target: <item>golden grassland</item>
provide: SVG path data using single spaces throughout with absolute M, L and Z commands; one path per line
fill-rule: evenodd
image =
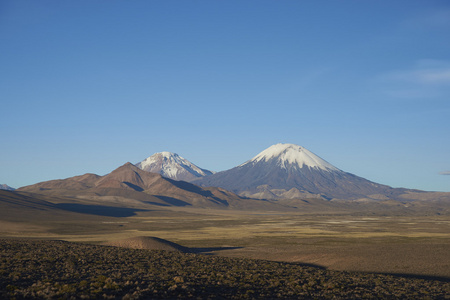
M 311 263 L 335 270 L 387 273 L 416 274 L 420 275 L 450 277 L 450 215 L 406 216 L 356 214 L 269 212 L 251 212 L 186 208 L 160 208 L 153 210 L 137 212 L 134 216 L 126 217 L 84 216 L 80 214 L 80 219 L 60 220 L 42 220 L 38 223 L 26 222 L 1 221 L 0 236 L 9 237 L 55 239 L 94 244 L 98 244 L 125 238 L 141 236 L 152 236 L 169 240 L 187 247 L 198 247 L 224 248 L 211 252 L 216 255 L 231 257 L 256 258 L 277 261 Z

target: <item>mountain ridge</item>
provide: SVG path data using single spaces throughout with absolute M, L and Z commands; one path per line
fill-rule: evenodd
M 197 206 L 207 208 L 220 208 L 237 206 L 241 205 L 242 198 L 233 193 L 220 188 L 212 187 L 203 188 L 193 184 L 183 181 L 178 181 L 161 176 L 160 174 L 143 171 L 128 161 L 127 163 L 117 168 L 108 174 L 101 176 L 89 173 L 64 179 L 47 181 L 28 186 L 22 187 L 16 191 L 40 194 L 55 195 L 78 198 L 119 197 L 125 199 L 134 199 L 149 204 L 163 206 Z
M 374 182 L 339 169 L 303 147 L 292 144 L 276 144 L 264 150 L 246 162 L 231 169 L 217 173 L 189 182 L 171 179 L 157 173 L 147 172 L 128 162 L 103 176 L 89 173 L 64 179 L 47 181 L 20 188 L 19 191 L 65 197 L 100 200 L 112 199 L 119 202 L 127 202 L 131 199 L 135 205 L 147 204 L 163 206 L 191 206 L 207 208 L 257 208 L 290 209 L 296 206 L 280 201 L 292 199 L 301 201 L 305 199 L 325 201 L 335 200 L 354 201 L 352 200 L 374 201 L 397 200 L 402 201 L 409 200 L 430 199 L 432 192 L 392 187 Z M 450 194 L 444 194 L 438 197 L 445 200 Z

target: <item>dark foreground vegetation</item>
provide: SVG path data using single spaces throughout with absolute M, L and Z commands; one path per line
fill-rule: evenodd
M 52 298 L 59 299 L 175 299 L 179 298 L 220 299 L 264 299 L 283 298 L 302 299 L 450 299 L 450 282 L 445 281 L 408 278 L 399 276 L 331 271 L 311 266 L 246 259 L 241 259 L 153 250 L 138 250 L 55 241 L 15 240 L 0 240 L 0 299 Z

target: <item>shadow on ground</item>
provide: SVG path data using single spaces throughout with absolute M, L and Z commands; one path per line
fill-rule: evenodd
M 383 273 L 377 272 L 373 274 L 388 275 L 395 277 L 402 278 L 419 279 L 426 280 L 439 281 L 446 282 L 450 282 L 450 277 L 439 276 L 425 275 L 416 274 L 398 273 Z
M 188 249 L 193 253 L 206 254 L 212 255 L 215 253 L 211 253 L 211 252 L 227 250 L 241 249 L 244 247 L 218 247 L 200 248 L 192 248 L 192 247 Z
M 216 251 L 233 250 L 238 249 L 242 249 L 245 247 L 219 247 L 199 248 L 194 248 L 190 247 L 192 248 L 188 248 L 191 253 L 207 255 L 216 255 L 220 256 L 220 253 L 215 253 Z M 292 265 L 298 265 L 304 267 L 311 267 L 319 269 L 326 270 L 327 268 L 323 266 L 315 264 L 308 263 L 294 262 L 296 263 L 290 262 L 284 262 L 285 264 Z
M 128 217 L 136 215 L 136 212 L 144 211 L 148 211 L 148 210 L 128 208 L 108 206 L 96 205 L 88 205 L 72 203 L 62 203 L 54 205 L 60 209 L 72 212 L 101 216 L 114 217 Z
M 154 197 L 160 198 L 158 199 L 162 200 L 172 206 L 176 206 L 180 207 L 185 206 L 191 206 L 191 204 L 187 202 L 171 197 L 157 195 Z

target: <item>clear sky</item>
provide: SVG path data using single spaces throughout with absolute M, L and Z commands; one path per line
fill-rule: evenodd
M 0 5 L 0 181 L 16 188 L 46 180 L 64 178 L 87 173 L 106 174 L 128 161 L 136 163 L 157 152 L 166 151 L 175 152 L 201 167 L 216 171 L 226 170 L 242 163 L 273 144 L 281 142 L 301 145 L 341 169 L 376 182 L 393 186 L 450 192 L 450 2 L 429 0 L 371 1 L 218 0 L 190 1 L 119 1 L 1 0 Z

